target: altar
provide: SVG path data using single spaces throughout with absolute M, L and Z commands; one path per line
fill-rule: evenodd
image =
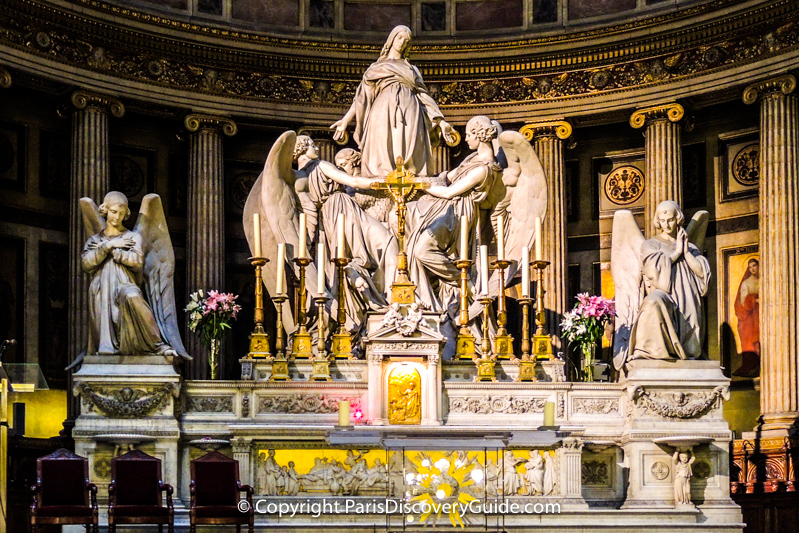
M 241 482 L 252 487 L 258 528 L 303 530 L 321 525 L 331 531 L 423 531 L 432 529 L 526 531 L 605 530 L 611 527 L 637 531 L 742 531 L 741 513 L 729 496 L 730 432 L 722 411 L 730 386 L 717 361 L 705 360 L 703 300 L 711 275 L 700 250 L 708 215 L 702 211 L 686 224 L 678 203 L 662 200 L 655 211 L 656 237 L 646 240 L 629 210 L 614 215 L 613 265 L 617 302 L 581 294 L 578 307 L 560 317 L 561 339 L 545 305 L 545 293 L 566 289 L 546 286 L 548 262 L 542 251 L 542 224 L 548 209 L 547 176 L 527 137 L 481 115 L 465 123 L 463 139 L 471 152 L 456 168 L 429 175 L 434 140 L 455 146 L 462 140 L 427 93 L 419 71 L 406 60 L 411 31 L 401 25 L 392 32 L 378 60 L 367 71 L 350 110 L 331 127 L 343 147 L 352 119 L 359 152 L 347 147 L 331 161 L 322 160 L 313 139 L 288 130 L 276 140 L 246 202 L 243 220 L 255 282 L 254 323 L 248 352 L 240 354 L 241 380 L 217 380 L 219 345 L 238 309 L 234 296 L 215 291 L 193 293 L 185 314 L 190 329 L 208 344 L 207 359 L 188 353 L 181 342 L 172 287 L 174 259 L 159 198 L 147 197 L 135 230 L 129 233 L 120 222 L 130 212 L 123 194 L 110 192 L 99 209 L 90 198 L 81 202 L 87 225 L 95 230 L 83 250 L 83 268 L 93 276 L 90 346 L 73 380 L 82 407 L 73 432 L 77 453 L 89 458 L 91 478 L 105 498 L 110 459 L 134 447 L 163 460 L 165 481 L 175 486 L 177 524 L 187 524 L 192 461 L 213 450 L 237 460 Z M 593 381 L 592 354 L 603 330 L 614 318 L 617 382 Z M 569 339 L 585 352 L 584 381 L 570 382 L 554 345 Z M 183 380 L 180 370 L 194 356 L 193 364 L 209 364 L 211 380 Z M 366 118 L 377 110 L 406 113 L 408 121 L 390 126 Z M 274 338 L 265 317 L 268 304 L 275 307 Z

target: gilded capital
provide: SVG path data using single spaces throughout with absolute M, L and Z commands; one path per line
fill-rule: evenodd
M 669 103 L 663 105 L 653 106 L 637 110 L 631 115 L 630 124 L 633 128 L 638 129 L 644 127 L 647 121 L 666 119 L 672 122 L 678 122 L 684 117 L 684 110 L 683 106 L 677 103 Z
M 110 111 L 113 116 L 117 118 L 123 117 L 125 113 L 125 108 L 121 101 L 111 96 L 103 95 L 80 89 L 72 93 L 71 98 L 71 103 L 79 110 L 83 110 L 89 108 L 97 108 Z
M 0 88 L 9 88 L 12 84 L 12 79 L 10 73 L 4 68 L 0 66 Z
M 189 132 L 196 132 L 202 129 L 221 129 L 224 134 L 231 137 L 237 133 L 237 124 L 231 119 L 226 117 L 197 114 L 189 114 L 184 121 L 184 125 Z
M 770 94 L 779 93 L 786 95 L 791 94 L 795 89 L 797 84 L 796 79 L 793 75 L 788 74 L 783 76 L 755 83 L 746 87 L 743 93 L 743 102 L 746 104 L 752 104 L 756 102 L 759 96 L 765 96 Z
M 572 127 L 570 123 L 564 120 L 557 121 L 531 122 L 526 124 L 519 130 L 530 142 L 537 136 L 555 136 L 562 140 L 568 139 L 572 133 Z

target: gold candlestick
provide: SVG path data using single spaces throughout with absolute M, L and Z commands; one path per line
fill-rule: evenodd
M 552 342 L 550 336 L 546 334 L 544 327 L 546 323 L 546 318 L 544 306 L 544 297 L 545 291 L 543 287 L 543 272 L 550 263 L 547 261 L 538 260 L 530 262 L 536 271 L 536 315 L 535 322 L 537 327 L 533 340 L 533 355 L 536 360 L 553 360 Z
M 460 302 L 459 331 L 456 346 L 456 358 L 461 359 L 473 359 L 476 357 L 475 350 L 475 341 L 474 336 L 468 330 L 469 315 L 468 311 L 469 299 L 468 281 L 469 279 L 469 271 L 475 261 L 471 260 L 459 259 L 455 262 L 456 266 L 461 270 L 461 289 Z
M 305 281 L 306 275 L 306 267 L 313 261 L 307 257 L 298 257 L 293 260 L 299 267 L 299 293 L 298 320 L 299 330 L 295 333 L 293 338 L 291 356 L 296 359 L 307 359 L 313 357 L 312 346 L 312 338 L 307 329 L 307 314 L 305 306 L 305 302 L 307 293 Z
M 318 309 L 318 328 L 317 353 L 312 362 L 313 367 L 310 381 L 331 381 L 329 366 L 329 359 L 325 349 L 326 337 L 325 333 L 324 317 L 323 313 L 328 297 L 322 294 L 313 299 L 316 304 Z
M 535 374 L 535 362 L 531 357 L 530 320 L 529 311 L 533 298 L 520 298 L 518 301 L 522 307 L 522 338 L 521 342 L 522 358 L 518 360 L 519 368 L 519 373 L 515 381 L 537 381 Z
M 481 358 L 477 358 L 476 353 L 473 359 L 477 367 L 477 375 L 473 381 L 497 381 L 495 374 L 495 368 L 496 354 L 490 354 L 491 346 L 489 335 L 489 307 L 494 298 L 484 295 L 478 299 L 483 306 L 483 316 L 481 350 L 482 351 Z
M 353 359 L 352 346 L 352 338 L 346 327 L 345 290 L 345 276 L 344 269 L 351 260 L 347 258 L 335 258 L 333 261 L 337 267 L 338 283 L 338 298 L 337 323 L 335 331 L 332 337 L 331 350 L 331 355 L 336 359 Z
M 504 260 L 497 260 L 491 264 L 493 269 L 498 271 L 499 280 L 498 297 L 498 309 L 497 316 L 498 330 L 495 339 L 495 347 L 494 352 L 497 359 L 512 360 L 517 359 L 513 352 L 513 338 L 507 333 L 507 315 L 505 293 L 505 269 L 510 265 L 510 261 Z
M 272 372 L 269 381 L 291 381 L 288 371 L 288 361 L 285 354 L 285 336 L 283 328 L 282 309 L 282 304 L 289 298 L 284 294 L 279 294 L 272 297 L 277 312 L 276 327 L 276 353 L 272 363 Z
M 269 337 L 263 326 L 264 319 L 263 294 L 262 267 L 270 260 L 264 257 L 250 257 L 249 260 L 255 268 L 255 306 L 254 317 L 255 327 L 253 331 L 250 335 L 250 349 L 248 353 L 248 358 L 271 358 Z

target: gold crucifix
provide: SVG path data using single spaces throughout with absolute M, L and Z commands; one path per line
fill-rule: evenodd
M 405 227 L 406 201 L 415 190 L 429 189 L 430 183 L 416 181 L 414 174 L 405 169 L 403 157 L 398 156 L 396 160 L 396 169 L 388 174 L 383 182 L 372 183 L 371 188 L 377 190 L 387 190 L 397 204 L 398 226 L 398 235 L 399 251 L 397 260 L 398 264 L 398 273 L 396 281 L 392 285 L 392 302 L 407 304 L 415 302 L 415 285 L 410 281 L 408 273 L 407 256 L 405 249 Z

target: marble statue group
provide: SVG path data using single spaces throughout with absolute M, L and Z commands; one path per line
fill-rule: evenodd
M 356 355 L 369 311 L 383 315 L 382 327 L 393 326 L 406 337 L 415 334 L 425 312 L 441 316 L 441 331 L 449 340 L 443 356 L 451 356 L 463 286 L 457 260 L 475 260 L 467 276 L 469 329 L 479 343 L 483 331 L 496 332 L 496 323 L 484 330 L 477 295 L 493 296 L 519 281 L 534 242 L 543 238 L 538 229 L 548 209 L 545 172 L 527 138 L 515 131 L 503 131 L 499 123 L 484 116 L 473 116 L 465 125 L 463 139 L 470 152 L 457 167 L 430 176 L 433 148 L 441 142 L 454 143 L 459 136 L 427 90 L 419 70 L 407 60 L 412 32 L 402 25 L 392 30 L 376 61 L 366 69 L 347 114 L 330 126 L 334 139 L 343 139 L 350 124 L 355 123 L 354 139 L 359 149 L 343 148 L 332 161 L 323 160 L 312 138 L 287 130 L 274 143 L 244 208 L 244 231 L 252 249 L 257 236 L 270 260 L 263 269 L 263 282 L 271 296 L 289 284 L 286 272 L 298 273 L 296 258 L 349 258 L 340 285 L 336 266 L 328 260 L 307 264 L 305 307 L 310 311 L 309 330 L 316 335 L 319 316 L 311 300 L 316 296 L 330 296 L 322 315 L 336 316 L 340 304 L 345 310 L 343 327 L 354 337 Z M 88 197 L 80 201 L 88 235 L 80 263 L 90 277 L 88 354 L 159 354 L 189 357 L 180 339 L 173 286 L 174 256 L 159 196 L 145 196 L 134 230 L 127 230 L 122 223 L 130 215 L 127 198 L 119 192 L 108 192 L 99 208 Z M 617 313 L 614 358 L 617 369 L 634 359 L 702 359 L 705 324 L 703 300 L 710 283 L 710 265 L 700 252 L 707 224 L 707 212 L 699 212 L 684 229 L 684 216 L 677 203 L 666 200 L 659 205 L 652 223 L 657 234 L 645 240 L 631 211 L 617 211 L 613 224 L 612 261 Z M 395 196 L 380 185 L 400 167 L 425 186 L 411 192 L 400 218 Z M 391 285 L 396 281 L 403 250 L 407 256 L 406 272 L 416 291 L 413 305 L 392 301 Z M 491 242 L 497 242 L 496 256 L 509 264 L 501 277 L 476 258 Z M 287 311 L 282 322 L 289 336 L 297 330 L 297 318 Z M 279 243 L 285 247 L 284 265 L 275 260 Z M 257 213 L 262 221 L 256 237 L 252 219 Z

